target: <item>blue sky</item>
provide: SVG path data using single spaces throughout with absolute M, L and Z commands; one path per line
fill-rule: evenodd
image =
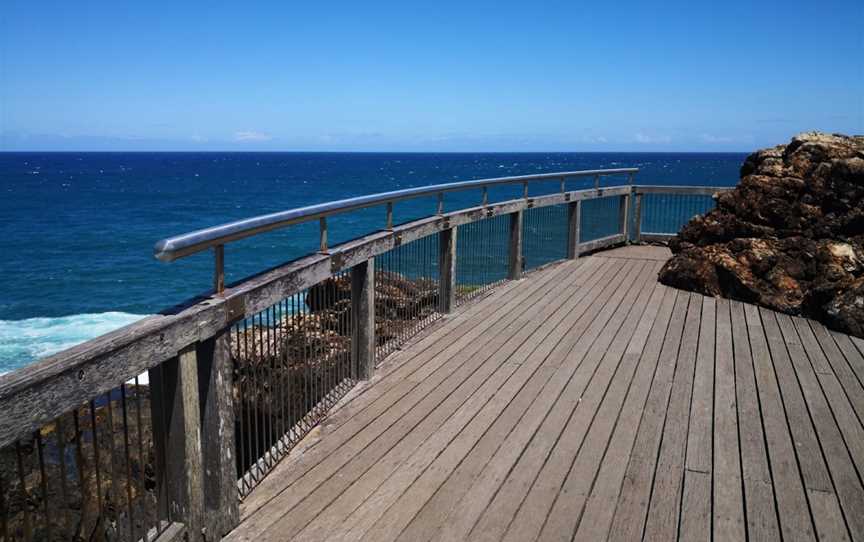
M 748 150 L 785 141 L 803 129 L 864 134 L 864 2 L 858 1 L 592 2 L 268 2 L 248 3 L 136 2 L 62 2 L 3 0 L 0 16 L 0 150 L 589 151 Z

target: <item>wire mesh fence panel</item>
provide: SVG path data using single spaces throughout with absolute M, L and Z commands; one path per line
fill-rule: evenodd
M 568 207 L 564 205 L 553 205 L 544 207 L 532 208 L 524 210 L 522 239 L 523 261 L 523 270 L 531 270 L 552 262 L 566 258 L 567 254 L 568 230 Z
M 641 212 L 642 220 L 641 233 L 652 233 L 675 234 L 694 216 L 704 214 L 714 208 L 716 203 L 712 196 L 708 195 L 676 194 L 643 194 L 642 199 L 642 208 Z
M 157 460 L 153 437 L 153 411 L 148 380 L 137 378 L 87 402 L 42 427 L 37 431 L 0 451 L 0 537 L 4 540 L 64 541 L 105 540 L 154 540 L 168 525 L 170 514 L 163 492 L 159 491 L 159 468 L 165 462 Z
M 580 242 L 587 242 L 622 233 L 621 214 L 624 204 L 622 196 L 609 196 L 600 198 L 583 200 L 580 219 Z
M 376 360 L 380 361 L 406 341 L 439 317 L 439 284 L 440 276 L 438 264 L 439 250 L 439 235 L 430 235 L 401 245 L 375 258 L 375 314 Z
M 500 215 L 459 226 L 457 235 L 456 248 L 455 300 L 458 306 L 479 295 L 507 279 L 510 215 Z
M 241 497 L 248 494 L 326 414 L 329 409 L 355 384 L 351 344 L 353 331 L 350 271 L 343 271 L 305 291 L 293 295 L 234 325 L 230 333 L 234 375 L 236 463 L 239 481 L 238 486 Z

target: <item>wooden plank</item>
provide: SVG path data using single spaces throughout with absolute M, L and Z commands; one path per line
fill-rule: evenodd
M 684 478 L 684 483 L 681 506 L 680 531 L 677 539 L 685 541 L 711 540 L 712 527 L 711 522 L 712 515 L 711 508 L 712 481 L 710 473 L 691 470 L 685 467 Z
M 584 314 L 574 312 L 555 329 L 533 355 L 559 367 L 537 398 L 528 406 L 508 407 L 459 467 L 413 519 L 399 537 L 407 540 L 428 539 L 429 533 L 441 529 L 435 536 L 438 540 L 450 540 L 464 538 L 494 495 L 536 430 L 550 410 L 575 369 L 577 364 L 562 364 L 561 360 L 582 337 L 594 319 L 600 307 L 607 305 L 606 300 L 592 301 L 592 310 Z M 522 418 L 517 417 L 524 411 Z
M 666 262 L 671 256 L 671 251 L 665 247 L 642 245 L 630 245 L 597 252 L 593 256 L 597 258 L 610 258 L 641 259 Z
M 712 473 L 713 457 L 712 453 L 713 443 L 712 432 L 714 413 L 713 414 L 714 389 L 716 316 L 716 300 L 711 297 L 703 297 L 699 339 L 692 395 L 685 464 L 690 471 Z
M 737 541 L 746 539 L 746 529 L 741 461 L 740 455 L 736 392 L 736 381 L 732 324 L 729 301 L 721 298 L 717 300 L 716 315 L 716 343 L 714 417 L 713 441 L 714 445 L 713 480 L 713 536 L 715 541 Z
M 281 536 L 290 537 L 311 522 L 321 510 L 329 506 L 336 517 L 326 517 L 315 525 L 311 525 L 299 539 L 319 540 L 331 536 L 330 532 L 337 526 L 344 526 L 344 512 L 356 509 L 374 490 L 378 495 L 384 491 L 380 481 L 394 474 L 387 482 L 387 486 L 396 486 L 394 498 L 400 493 L 398 479 L 411 477 L 414 471 L 423 467 L 423 455 L 430 461 L 436 457 L 438 448 L 445 445 L 471 421 L 473 416 L 482 408 L 484 412 L 491 408 L 485 403 L 495 396 L 491 404 L 504 399 L 506 404 L 538 367 L 527 364 L 516 365 L 511 358 L 517 347 L 530 339 L 536 333 L 541 333 L 544 324 L 565 316 L 569 301 L 581 299 L 581 288 L 574 285 L 567 291 L 556 292 L 537 304 L 543 308 L 507 339 L 489 360 L 496 368 L 491 377 L 479 382 L 480 388 L 450 416 L 451 411 L 442 404 L 400 440 L 381 458 L 372 450 L 383 445 L 380 440 L 353 458 L 347 467 L 350 472 L 331 479 L 319 487 L 287 516 L 273 527 Z M 353 482 L 347 494 L 342 492 Z M 421 444 L 423 449 L 415 453 Z M 413 454 L 411 461 L 405 461 Z
M 400 496 L 398 504 L 390 508 L 387 512 L 370 530 L 365 533 L 364 538 L 369 540 L 392 539 L 400 533 L 416 513 L 421 508 L 457 465 L 460 459 L 469 452 L 481 435 L 478 434 L 460 446 L 452 446 L 448 449 L 451 453 L 441 456 L 445 459 L 440 460 L 437 468 L 432 467 L 405 492 Z M 636 282 L 627 293 L 628 297 L 635 298 L 643 281 L 635 277 L 629 283 Z M 621 324 L 611 323 L 617 328 Z M 551 362 L 548 366 L 555 367 Z
M 841 505 L 847 518 L 848 527 L 855 539 L 864 538 L 864 516 L 859 512 L 864 511 L 864 491 L 844 440 L 821 386 L 808 357 L 798 337 L 798 333 L 792 320 L 788 315 L 776 314 L 776 319 L 782 334 L 808 410 L 812 420 L 811 430 L 815 427 L 815 435 L 818 439 L 830 477 L 831 486 L 826 490 L 819 488 L 809 488 L 808 496 L 814 496 L 814 491 L 836 494 L 837 499 L 831 499 L 819 494 L 822 515 L 813 510 L 818 536 L 824 539 L 836 539 L 838 528 L 833 525 L 820 524 L 820 519 L 826 517 L 843 517 L 839 509 Z M 839 508 L 832 513 L 825 509 L 833 504 Z M 811 499 L 811 510 L 815 502 Z
M 567 473 L 540 533 L 540 538 L 544 540 L 560 539 L 570 541 L 582 520 L 584 507 L 593 487 L 598 472 L 606 454 L 610 439 L 619 419 L 624 403 L 655 322 L 666 290 L 657 281 L 651 281 L 654 290 L 647 306 L 630 338 L 625 350 L 621 355 L 618 367 L 592 420 L 574 460 Z M 606 353 L 616 357 L 617 339 Z M 626 331 L 620 342 L 626 342 Z M 597 386 L 596 377 L 590 387 Z M 610 365 L 609 360 L 603 360 L 605 364 Z M 590 397 L 587 393 L 584 404 Z
M 665 423 L 649 508 L 644 537 L 648 540 L 670 540 L 677 537 L 681 503 L 691 396 L 698 347 L 699 331 L 702 304 L 700 296 L 691 293 L 686 320 Z
M 605 237 L 589 241 L 580 242 L 579 249 L 579 253 L 584 253 L 596 251 L 608 247 L 620 244 L 626 241 L 624 235 L 619 233 L 620 234 L 615 234 Z
M 609 372 L 604 370 L 594 386 L 592 380 L 610 346 L 625 323 L 631 333 L 645 305 L 645 296 L 635 306 L 632 298 L 646 293 L 645 284 L 654 281 L 652 272 L 657 266 L 648 265 L 641 275 L 636 291 L 614 308 L 616 312 L 606 321 L 601 321 L 602 329 L 596 339 L 568 355 L 565 363 L 576 367 L 541 426 L 536 431 L 521 457 L 505 480 L 497 494 L 474 527 L 471 536 L 477 539 L 497 539 L 506 532 L 504 539 L 519 539 L 527 537 L 526 533 L 539 531 L 561 483 L 584 436 L 585 428 L 605 389 Z M 578 418 L 574 423 L 568 423 L 576 411 Z M 547 461 L 561 457 L 554 465 L 548 465 Z M 550 496 L 547 491 L 550 485 L 556 486 Z M 563 470 L 555 482 L 555 474 Z M 617 361 L 606 364 L 617 366 Z M 614 359 L 614 353 L 606 359 Z
M 597 287 L 587 288 L 566 307 L 552 330 L 546 336 L 536 333 L 516 350 L 509 362 L 520 364 L 520 371 L 534 366 L 528 358 L 545 359 L 542 350 L 552 350 L 548 345 L 555 340 L 556 332 L 560 339 L 561 329 L 570 329 L 573 319 L 580 316 L 597 304 L 600 294 L 607 297 L 613 295 L 615 281 L 611 275 L 602 279 Z M 338 538 L 358 536 L 374 523 L 404 488 L 407 482 L 391 479 L 375 491 L 374 497 L 369 499 L 335 530 L 329 530 L 329 536 Z M 472 449 L 472 455 L 476 456 L 497 435 L 502 439 L 518 418 L 517 412 L 523 412 L 533 401 L 538 389 L 550 376 L 549 372 L 540 370 L 529 378 L 517 374 L 513 378 L 518 382 L 528 381 L 515 398 L 506 407 L 490 429 L 483 436 L 483 440 Z M 450 476 L 448 483 L 454 480 L 465 481 L 469 475 L 471 461 L 467 459 L 458 466 L 461 471 L 458 477 Z M 339 510 L 327 510 L 332 512 L 329 518 L 316 520 L 316 523 L 335 523 L 339 518 Z M 344 495 L 330 509 L 352 509 L 358 506 L 345 503 Z M 324 537 L 327 527 L 322 525 L 322 530 L 307 529 L 309 538 Z M 422 455 L 434 453 L 438 450 L 427 442 L 423 444 Z M 412 461 L 413 469 L 424 463 L 416 456 Z M 403 466 L 397 475 L 404 476 L 406 470 Z M 547 322 L 545 327 L 552 328 L 552 322 Z M 506 419 L 511 419 L 512 423 L 508 425 Z M 452 497 L 446 501 L 452 505 Z M 425 532 L 421 527 L 420 537 Z M 433 524 L 439 524 L 436 518 Z
M 766 440 L 780 528 L 784 540 L 814 539 L 814 532 L 802 480 L 798 467 L 794 444 L 791 437 L 766 337 L 757 307 L 745 303 L 744 309 L 753 360 L 754 369 Z
M 729 301 L 730 309 L 734 350 L 735 388 L 738 416 L 740 453 L 748 536 L 753 540 L 780 540 L 780 530 L 775 506 L 774 491 L 769 464 L 752 354 L 743 303 L 736 301 Z
M 470 388 L 469 378 L 473 375 L 482 380 L 488 372 L 476 373 L 484 367 L 490 368 L 486 362 L 514 331 L 521 327 L 538 312 L 543 304 L 535 303 L 528 308 L 498 323 L 497 332 L 492 333 L 484 340 L 477 341 L 469 348 L 464 345 L 455 344 L 451 354 L 457 362 L 457 369 L 449 374 L 441 374 L 434 378 L 424 378 L 410 394 L 399 397 L 394 403 L 383 403 L 381 412 L 367 411 L 358 425 L 365 423 L 359 427 L 351 422 L 342 433 L 351 433 L 346 441 L 329 435 L 322 448 L 316 448 L 312 454 L 301 456 L 294 469 L 285 472 L 293 477 L 271 501 L 270 508 L 279 509 L 282 515 L 286 514 L 316 487 L 336 473 L 359 452 L 371 444 L 381 447 L 389 442 L 396 441 L 424 418 L 426 414 L 444 401 L 458 389 L 461 393 Z M 254 522 L 246 521 L 242 527 L 243 536 L 254 538 L 279 517 L 262 519 Z M 562 287 L 559 282 L 549 286 L 546 294 Z M 297 464 L 309 465 L 301 473 L 297 473 Z M 384 434 L 388 435 L 387 439 L 381 440 Z
M 625 541 L 642 539 L 659 449 L 676 367 L 678 354 L 691 295 L 681 292 L 677 297 L 661 352 L 657 370 L 640 423 L 623 482 L 609 534 L 609 539 Z
M 701 297 L 694 300 L 701 305 L 701 320 L 698 331 L 698 341 L 694 371 L 692 397 L 690 404 L 689 427 L 686 437 L 684 484 L 684 493 L 681 512 L 681 537 L 686 540 L 711 539 L 711 497 L 712 444 L 714 367 L 716 319 L 716 304 L 713 298 Z
M 807 493 L 814 519 L 817 532 L 821 540 L 839 541 L 850 540 L 846 524 L 835 494 L 832 492 L 826 492 L 808 489 Z M 861 538 L 856 536 L 856 540 Z
M 677 236 L 677 234 L 673 234 L 658 232 L 641 232 L 641 238 L 642 242 L 663 243 L 668 243 L 669 241 Z

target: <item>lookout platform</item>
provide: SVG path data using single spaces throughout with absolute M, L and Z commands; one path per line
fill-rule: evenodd
M 669 253 L 665 248 L 632 246 L 555 264 L 498 287 L 483 299 L 456 310 L 387 358 L 371 380 L 360 385 L 241 503 L 241 523 L 225 540 L 411 540 L 707 540 L 779 540 L 864 538 L 864 385 L 864 341 L 827 330 L 821 324 L 740 303 L 671 289 L 656 282 L 657 272 Z

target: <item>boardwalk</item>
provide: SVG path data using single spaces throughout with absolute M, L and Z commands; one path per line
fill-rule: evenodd
M 864 341 L 828 331 L 820 324 L 733 301 L 705 297 L 660 286 L 655 275 L 669 253 L 661 248 L 633 247 L 604 252 L 532 273 L 453 314 L 388 359 L 371 382 L 358 388 L 299 449 L 281 464 L 242 504 L 243 521 L 228 540 L 407 540 L 673 540 L 757 540 L 864 539 L 864 386 Z

